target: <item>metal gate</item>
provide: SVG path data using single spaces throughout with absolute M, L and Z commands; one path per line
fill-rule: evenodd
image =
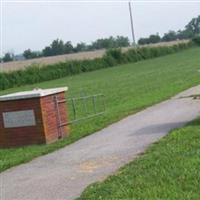
M 94 94 L 96 95 L 92 95 L 77 97 L 68 98 L 67 101 L 69 116 L 70 119 L 68 123 L 69 124 L 75 123 L 80 121 L 101 115 L 105 113 L 105 96 L 102 94 Z
M 77 97 L 72 97 L 67 99 L 61 99 L 63 100 L 58 99 L 57 95 L 54 96 L 56 115 L 56 116 L 58 127 L 58 139 L 61 139 L 63 136 L 63 127 L 77 122 L 101 115 L 105 113 L 105 96 L 102 94 L 94 94 L 96 95 L 92 95 Z M 69 120 L 67 122 L 63 122 L 61 118 L 60 110 L 59 105 L 63 103 L 67 103 L 68 113 Z

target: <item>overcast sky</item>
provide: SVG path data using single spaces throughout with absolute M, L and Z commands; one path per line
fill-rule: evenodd
M 130 21 L 127 2 L 111 2 L 107 3 L 103 2 L 90 3 L 86 2 L 67 3 L 44 3 L 21 3 L 7 0 L 3 2 L 2 25 L 1 23 L 3 41 L 1 41 L 4 53 L 8 51 L 12 51 L 16 54 L 20 53 L 29 48 L 33 50 L 40 50 L 51 43 L 53 39 L 59 38 L 65 41 L 71 40 L 73 44 L 75 44 L 82 41 L 88 43 L 98 38 L 121 35 L 131 37 Z M 158 32 L 161 35 L 170 30 L 176 30 L 183 29 L 186 24 L 194 17 L 197 17 L 200 13 L 200 2 L 186 3 L 178 3 L 139 2 L 132 2 L 133 14 L 133 18 L 134 22 L 136 39 L 147 36 Z

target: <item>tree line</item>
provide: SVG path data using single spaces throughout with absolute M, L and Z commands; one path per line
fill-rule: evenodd
M 193 37 L 200 34 L 200 14 L 198 17 L 194 18 L 187 24 L 183 30 L 173 31 L 171 30 L 163 35 L 163 37 L 160 37 L 159 34 L 151 35 L 149 37 L 145 38 L 141 38 L 138 40 L 138 44 L 142 45 L 147 44 L 149 44 L 161 42 L 166 42 L 178 40 L 194 38 Z
M 23 53 L 23 57 L 26 59 L 30 59 L 42 57 L 53 56 L 79 52 L 95 50 L 102 49 L 116 48 L 121 47 L 125 47 L 130 46 L 130 43 L 128 37 L 120 36 L 114 37 L 110 36 L 109 38 L 104 38 L 98 39 L 90 44 L 89 45 L 85 43 L 81 42 L 74 46 L 71 42 L 71 41 L 64 42 L 63 40 L 59 39 L 54 40 L 50 45 L 45 47 L 42 51 L 33 51 L 30 49 L 25 50 Z M 171 30 L 163 35 L 163 37 L 160 37 L 159 34 L 153 34 L 146 38 L 141 38 L 138 40 L 138 44 L 140 45 L 156 43 L 161 42 L 166 42 L 185 39 L 189 39 L 194 37 L 195 36 L 200 34 L 200 14 L 198 17 L 194 18 L 187 24 L 183 30 L 173 31 Z M 0 62 L 7 62 L 12 61 L 16 58 L 14 54 L 8 52 L 2 57 L 4 58 L 0 58 Z
M 122 47 L 126 47 L 130 45 L 130 43 L 128 37 L 120 36 L 115 37 L 109 36 L 111 37 L 107 38 L 98 39 L 89 45 L 83 42 L 79 43 L 75 46 L 71 43 L 71 41 L 64 42 L 63 40 L 59 39 L 53 40 L 51 44 L 50 45 L 45 47 L 42 51 L 33 51 L 30 49 L 25 50 L 23 53 L 24 58 L 26 59 L 30 59 L 42 57 L 53 56 L 79 52 L 95 50 L 101 49 L 105 49 Z M 13 61 L 15 57 L 14 54 L 8 53 L 6 53 L 2 59 L 3 62 Z

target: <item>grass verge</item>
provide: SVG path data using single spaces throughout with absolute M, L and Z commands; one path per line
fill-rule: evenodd
M 198 71 L 200 68 L 200 48 L 192 48 L 178 53 L 136 63 L 128 64 L 115 67 L 82 74 L 78 75 L 32 85 L 1 91 L 0 94 L 4 94 L 12 92 L 33 89 L 34 87 L 49 88 L 54 87 L 69 86 L 69 96 L 76 96 L 80 91 L 85 90 L 89 94 L 103 93 L 106 97 L 106 105 L 107 111 L 103 116 L 85 121 L 77 125 L 71 126 L 71 134 L 68 138 L 49 145 L 35 145 L 21 148 L 11 149 L 0 149 L 0 171 L 2 171 L 13 166 L 29 161 L 38 156 L 43 155 L 65 146 L 106 126 L 128 115 L 136 112 L 149 106 L 164 100 L 172 96 L 181 91 L 196 85 L 200 83 L 200 74 Z
M 77 200 L 96 200 L 101 199 L 106 200 L 123 199 L 142 200 L 146 199 L 151 200 L 159 200 L 163 199 L 174 200 L 184 199 L 185 200 L 200 199 L 200 192 L 199 188 L 200 176 L 200 172 L 199 168 L 200 164 L 200 133 L 199 135 L 200 127 L 200 119 L 197 119 L 183 128 L 174 130 L 169 134 L 158 142 L 154 144 L 142 155 L 138 158 L 119 170 L 115 175 L 111 176 L 101 183 L 96 183 L 88 187 Z

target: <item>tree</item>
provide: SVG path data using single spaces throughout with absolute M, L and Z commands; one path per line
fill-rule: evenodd
M 191 34 L 191 38 L 192 37 L 196 35 L 200 34 L 200 14 L 198 17 L 194 18 L 186 25 L 185 30 L 186 30 Z
M 59 55 L 64 54 L 64 48 L 65 50 L 64 42 L 61 40 L 57 39 L 55 40 L 54 40 L 50 46 L 51 46 L 52 55 Z
M 86 44 L 82 42 L 80 43 L 78 43 L 74 49 L 75 52 L 78 52 L 87 51 L 88 48 Z
M 167 41 L 165 42 L 177 40 L 178 39 L 177 34 L 175 31 L 170 30 L 168 33 L 165 33 L 162 39 L 162 41 Z
M 149 44 L 149 39 L 147 38 L 141 38 L 138 40 L 138 44 L 141 45 Z
M 141 38 L 138 40 L 138 44 L 142 45 L 146 44 L 157 43 L 161 41 L 161 39 L 159 35 L 157 34 L 153 35 L 155 34 L 150 35 L 148 38 Z
M 130 45 L 128 37 L 118 36 L 115 38 L 111 36 L 108 38 L 102 38 L 95 41 L 89 46 L 89 49 L 103 49 L 103 48 L 107 49 L 112 48 L 125 47 Z
M 118 36 L 117 37 L 115 43 L 116 41 L 116 47 L 126 47 L 130 45 L 130 43 L 128 37 Z
M 72 46 L 71 41 L 67 41 L 64 46 L 64 50 L 63 53 L 67 53 L 65 54 L 72 53 L 74 51 L 73 44 Z
M 28 49 L 24 51 L 23 55 L 26 59 L 30 59 L 34 58 L 41 57 L 41 53 L 37 52 L 34 52 L 29 49 Z
M 53 40 L 53 41 L 50 45 L 50 46 L 45 47 L 42 51 L 44 56 L 48 56 L 59 55 L 64 54 L 64 44 L 62 40 L 56 39 L 57 40 Z
M 177 38 L 181 40 L 183 39 L 187 39 L 192 37 L 192 33 L 191 32 L 187 30 L 182 30 L 184 31 L 180 30 L 177 32 Z
M 53 41 L 50 46 L 45 47 L 42 51 L 43 55 L 44 56 L 48 56 L 61 55 L 66 53 L 70 53 L 73 52 L 73 47 L 70 41 L 69 41 L 64 44 L 65 43 L 61 40 L 57 39 Z
M 161 39 L 159 35 L 157 34 L 155 35 L 150 35 L 149 38 L 149 43 L 157 43 L 161 41 Z
M 110 38 L 103 38 L 99 39 L 92 43 L 92 48 L 95 49 L 101 49 L 106 48 L 106 49 L 115 47 L 115 45 L 114 38 L 112 37 L 108 37 Z
M 33 58 L 32 57 L 32 51 L 29 49 L 28 49 L 23 52 L 23 56 L 27 59 Z
M 186 25 L 184 30 L 179 30 L 177 33 L 177 38 L 180 39 L 188 39 L 200 34 L 200 14 L 198 17 L 194 18 Z
M 53 54 L 53 53 L 50 46 L 45 47 L 42 51 L 43 56 L 46 56 L 44 57 L 48 56 L 52 56 Z
M 5 62 L 9 62 L 14 60 L 14 54 L 7 52 L 2 59 L 4 63 Z

